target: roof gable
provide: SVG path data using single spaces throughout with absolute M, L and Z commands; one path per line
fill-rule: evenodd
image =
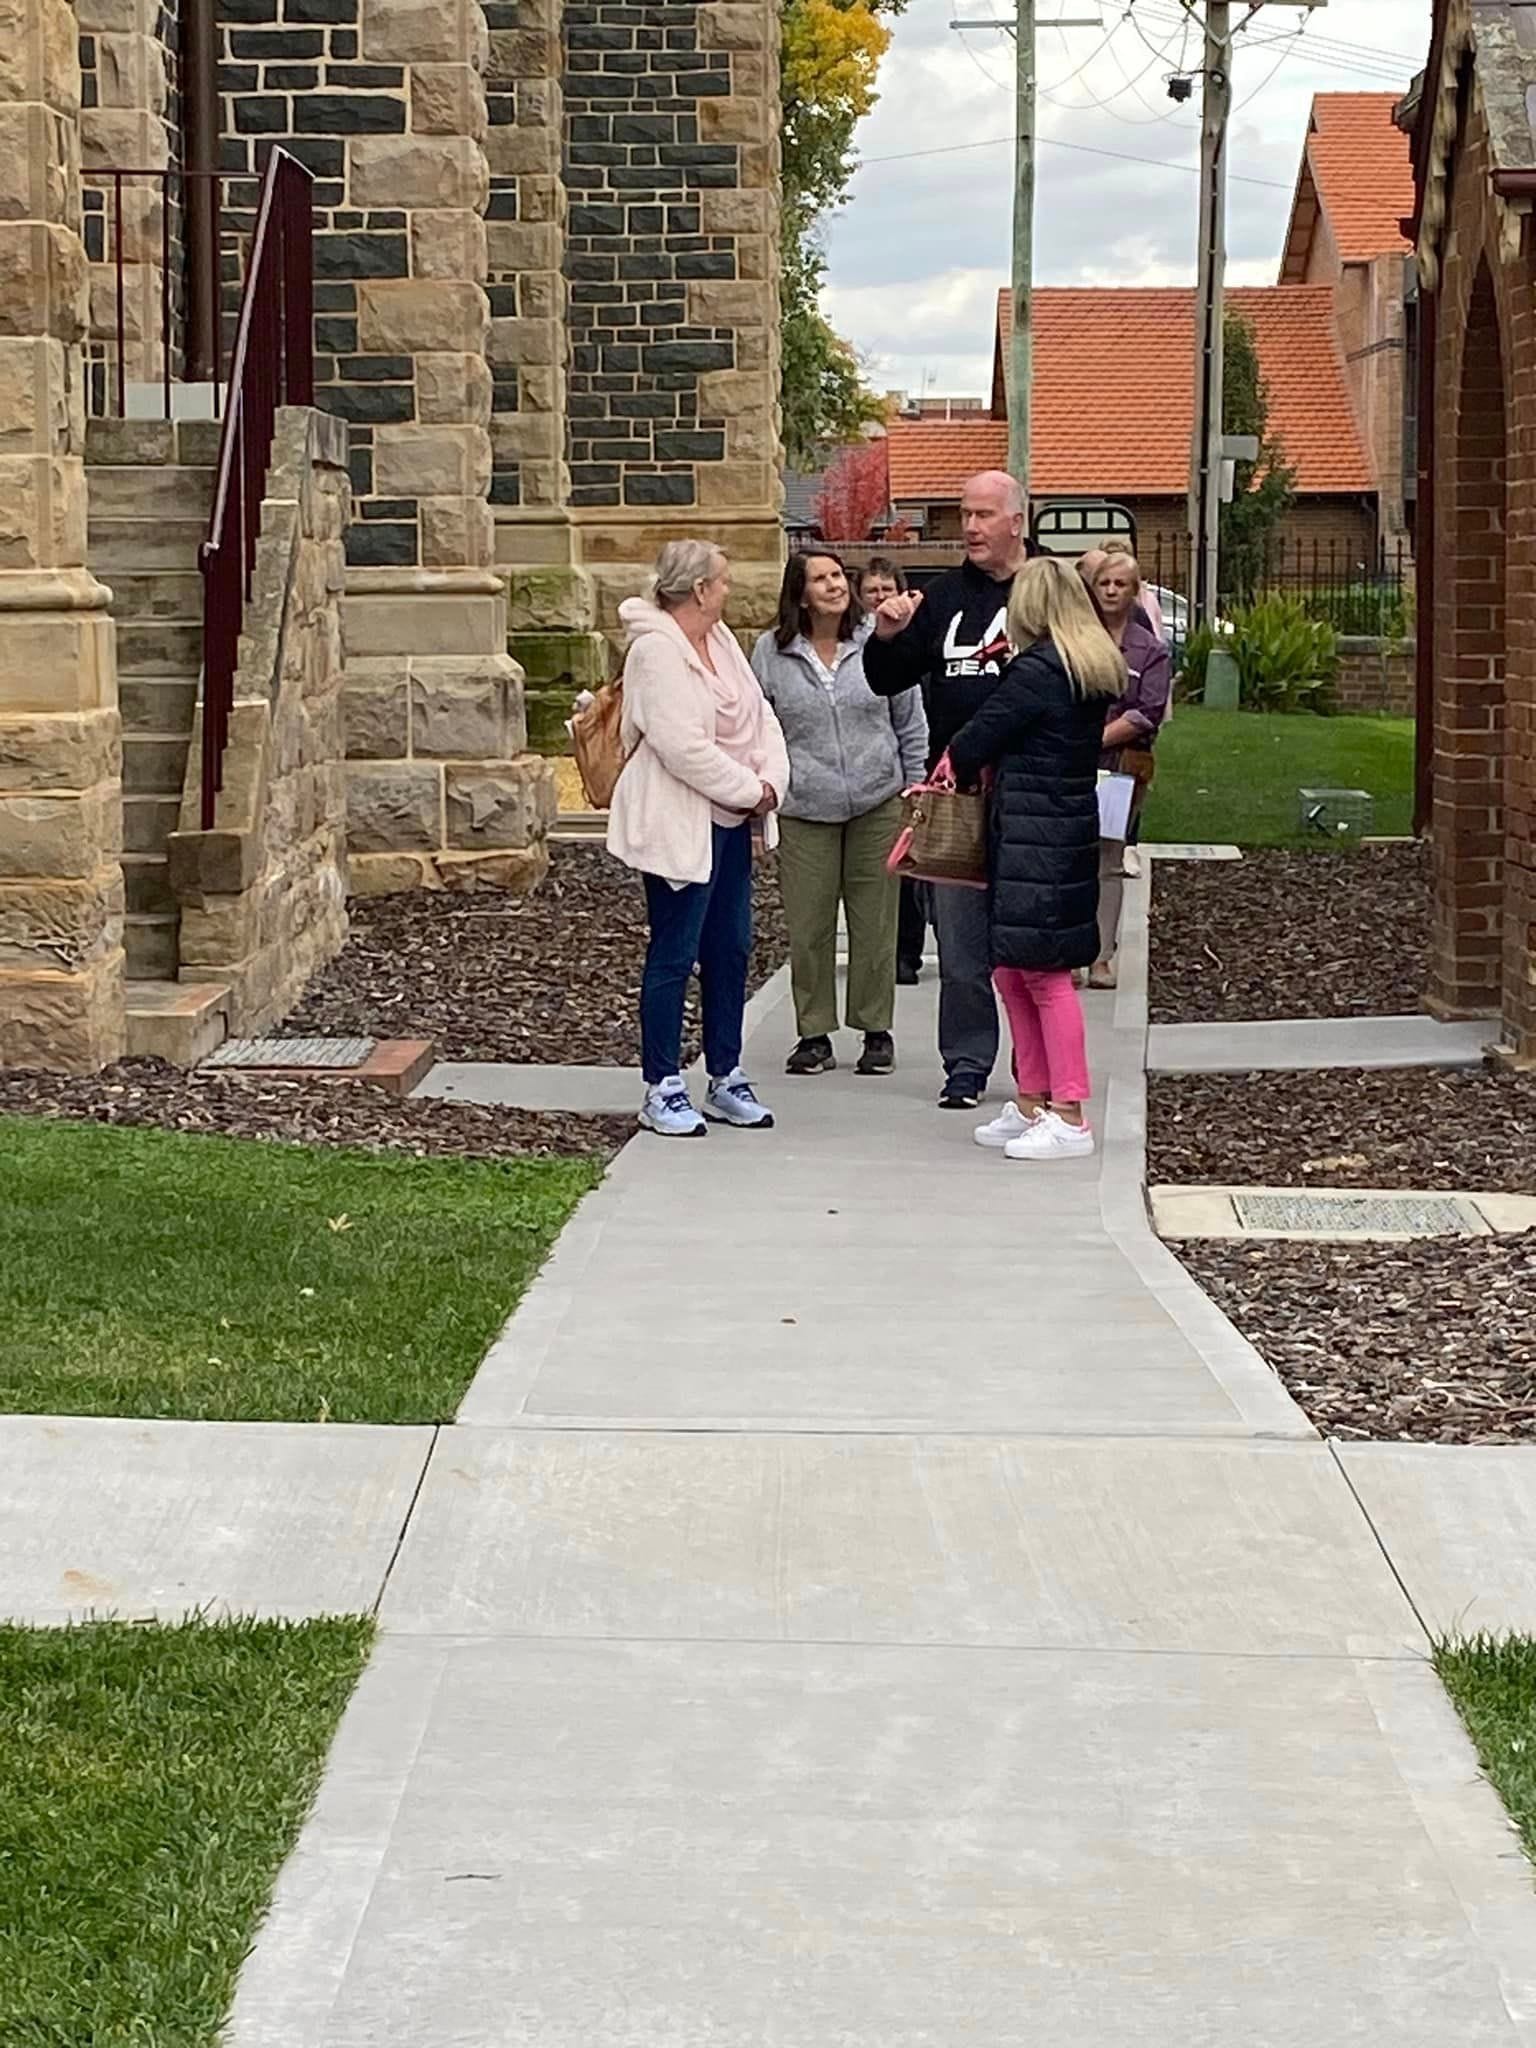
M 1395 93 L 1328 93 L 1315 95 L 1281 271 L 1281 283 L 1303 282 L 1319 218 L 1326 218 L 1341 263 L 1365 262 L 1409 249 L 1401 224 L 1414 210 L 1413 174 L 1408 140 L 1395 124 L 1394 111 L 1402 96 Z

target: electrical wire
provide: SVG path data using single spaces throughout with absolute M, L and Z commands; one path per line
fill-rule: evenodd
M 1174 162 L 1145 155 L 1107 149 L 1047 136 L 1037 136 L 1039 146 L 1060 149 L 1163 170 L 1199 175 L 1201 166 Z M 855 167 L 855 175 L 870 167 L 1010 145 L 1017 139 L 1013 135 L 863 158 Z M 1229 182 L 1246 184 L 1289 193 L 1293 191 L 1293 183 L 1238 173 L 1229 173 Z

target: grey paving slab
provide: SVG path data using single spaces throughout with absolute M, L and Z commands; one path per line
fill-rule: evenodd
M 553 1065 L 446 1061 L 435 1064 L 412 1092 L 417 1097 L 540 1110 L 556 1110 L 593 1114 L 634 1114 L 642 1091 L 637 1071 L 598 1066 Z
M 344 1722 L 320 1801 L 239 1988 L 229 2048 L 758 2048 L 1080 2047 L 1122 2041 L 1144 2048 L 1339 2048 L 1362 2041 L 1404 2048 L 1529 2048 L 1536 2002 L 1536 1900 L 1519 1859 L 1475 1852 L 1500 1838 L 1494 1802 L 1431 1672 L 1410 1662 L 898 1648 L 385 1639 Z
M 1321 1070 L 1333 1068 L 1480 1067 L 1495 1027 L 1485 1022 L 1442 1022 L 1427 1016 L 1412 1016 L 1153 1025 L 1149 1030 L 1147 1065 L 1153 1073 L 1183 1074 Z
M 431 1429 L 0 1416 L 0 1619 L 37 1625 L 59 1624 L 90 1614 L 179 1617 L 190 1610 L 282 1617 L 367 1611 L 378 1598 L 430 1449 Z
M 1400 1444 L 1337 1445 L 1334 1450 L 1425 1624 L 1436 1635 L 1484 1631 L 1536 1633 L 1536 1448 Z
M 442 1433 L 380 1618 L 392 1630 L 468 1635 L 925 1643 L 1302 1654 L 1423 1655 L 1426 1639 L 1325 1446 L 779 1435 L 692 1436 L 457 1430 Z

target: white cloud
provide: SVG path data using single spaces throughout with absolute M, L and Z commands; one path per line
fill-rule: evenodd
M 880 384 L 960 394 L 983 394 L 990 388 L 992 296 L 1007 280 L 1011 254 L 1013 44 L 1003 33 L 961 36 L 947 26 L 957 12 L 1012 14 L 1008 0 L 911 0 L 882 71 L 882 99 L 857 138 L 864 163 L 849 203 L 827 226 L 829 318 L 867 355 Z M 1164 81 L 1182 55 L 1176 0 L 1136 0 L 1128 20 L 1125 0 L 1106 0 L 1103 29 L 1042 34 L 1035 275 L 1042 284 L 1189 284 L 1195 275 L 1199 95 L 1181 107 L 1167 100 Z M 1316 91 L 1405 89 L 1428 44 L 1429 0 L 1332 0 L 1309 14 L 1281 3 L 1266 6 L 1239 48 L 1230 160 L 1229 277 L 1237 285 L 1274 281 L 1312 95 Z M 1047 0 L 1042 12 L 1078 13 L 1077 0 Z M 1182 62 L 1198 66 L 1199 42 L 1192 37 Z M 1360 46 L 1353 58 L 1320 46 L 1340 43 Z

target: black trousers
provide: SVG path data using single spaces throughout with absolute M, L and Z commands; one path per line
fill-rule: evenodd
M 901 885 L 898 930 L 897 960 L 900 966 L 917 968 L 921 965 L 929 922 L 928 907 L 924 885 L 905 879 Z

